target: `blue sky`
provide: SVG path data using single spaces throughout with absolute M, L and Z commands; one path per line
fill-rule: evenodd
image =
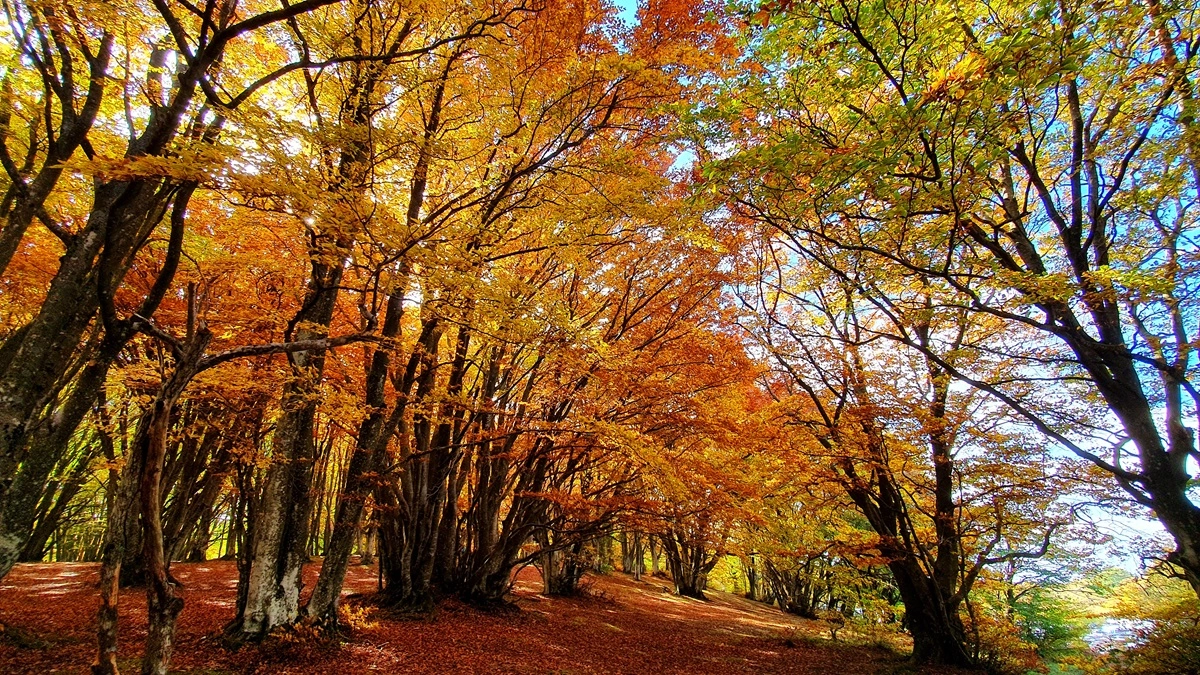
M 636 22 L 637 0 L 614 0 L 614 5 L 618 8 L 620 18 L 627 24 L 633 26 Z

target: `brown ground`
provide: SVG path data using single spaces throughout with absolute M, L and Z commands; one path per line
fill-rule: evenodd
M 231 652 L 220 644 L 220 628 L 233 614 L 236 571 L 231 562 L 172 565 L 187 605 L 180 615 L 173 671 L 192 673 L 770 673 L 837 674 L 912 672 L 893 651 L 865 645 L 865 637 L 839 633 L 840 642 L 831 642 L 825 623 L 800 619 L 732 595 L 712 592 L 710 603 L 678 597 L 664 591 L 669 582 L 651 578 L 640 583 L 620 574 L 593 579 L 590 597 L 570 599 L 541 596 L 536 571 L 528 567 L 520 576 L 515 588 L 516 611 L 484 612 L 449 602 L 435 616 L 416 620 L 391 616 L 357 599 L 346 601 L 354 631 L 341 642 L 320 641 L 309 635 L 289 634 Z M 85 563 L 18 564 L 0 586 L 0 673 L 84 673 L 94 656 L 97 565 Z M 121 659 L 125 672 L 137 672 L 146 623 L 144 591 L 134 588 L 121 594 Z M 375 588 L 375 569 L 354 566 L 347 580 L 346 592 L 370 594 Z M 305 573 L 311 588 L 318 568 L 313 564 Z

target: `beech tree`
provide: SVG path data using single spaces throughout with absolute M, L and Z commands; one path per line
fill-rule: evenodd
M 315 18 L 321 31 L 309 36 L 314 27 L 292 21 L 293 38 L 306 58 L 332 64 L 346 63 L 336 71 L 307 71 L 304 88 L 316 134 L 332 135 L 332 143 L 315 148 L 326 190 L 320 199 L 296 192 L 286 205 L 307 227 L 310 238 L 311 274 L 302 304 L 288 324 L 286 339 L 303 341 L 321 337 L 332 322 L 344 273 L 356 240 L 373 234 L 377 212 L 369 190 L 382 157 L 376 151 L 373 120 L 379 112 L 382 89 L 395 79 L 394 64 L 483 36 L 520 13 L 521 5 L 490 7 L 460 16 L 417 16 L 401 3 L 362 2 L 346 4 Z M 253 561 L 246 584 L 246 601 L 232 630 L 255 638 L 300 617 L 300 575 L 308 554 L 313 490 L 314 430 L 318 402 L 311 394 L 322 376 L 325 359 L 321 353 L 293 352 L 288 355 L 294 373 L 282 392 L 281 411 L 272 443 L 274 452 L 255 526 Z M 327 116 L 321 105 L 326 81 L 337 90 L 336 113 Z M 326 616 L 333 610 L 329 590 L 323 590 L 313 610 Z M 325 589 L 341 590 L 336 564 L 327 569 Z M 343 517 L 342 532 L 351 537 L 358 524 Z M 436 130 L 439 102 L 435 101 L 428 126 Z M 422 194 L 410 195 L 410 209 L 419 212 Z M 339 39 L 329 33 L 335 25 L 344 26 L 345 38 Z M 401 253 L 416 241 L 400 242 Z M 391 318 L 393 336 L 396 328 L 397 316 Z
M 1195 225 L 1196 158 L 1193 125 L 1194 12 L 1153 2 L 1143 4 L 1013 3 L 998 9 L 909 2 L 862 3 L 837 1 L 801 7 L 783 4 L 759 17 L 767 23 L 753 56 L 769 76 L 757 67 L 699 120 L 733 135 L 728 141 L 743 148 L 710 169 L 731 196 L 731 209 L 786 236 L 798 253 L 852 286 L 851 292 L 891 318 L 886 338 L 922 353 L 934 368 L 1001 401 L 1055 443 L 1092 463 L 1157 518 L 1177 543 L 1169 559 L 1200 593 L 1200 510 L 1194 500 L 1195 427 L 1193 279 L 1188 242 Z M 937 306 L 992 322 L 996 339 L 967 347 L 971 352 L 1008 354 L 1019 373 L 986 372 L 963 362 L 925 339 L 910 299 L 896 288 L 937 287 Z M 1085 409 L 1092 396 L 1103 402 L 1101 414 Z M 1067 391 L 1064 405 L 1037 405 Z M 751 115 L 722 115 L 722 107 L 754 111 Z M 1025 400 L 1029 387 L 1048 394 Z
M 967 363 L 977 345 L 990 337 L 993 325 L 953 307 L 943 307 L 932 286 L 893 291 L 907 300 L 906 314 L 879 314 L 857 294 L 857 285 L 796 254 L 790 240 L 767 234 L 748 264 L 750 282 L 739 294 L 750 312 L 744 320 L 748 335 L 776 366 L 772 390 L 785 407 L 781 414 L 788 424 L 804 429 L 819 448 L 807 452 L 818 464 L 814 479 L 839 485 L 876 534 L 879 555 L 890 570 L 904 604 L 916 660 L 969 665 L 973 662 L 962 614 L 974 584 L 986 566 L 1043 554 L 1054 530 L 1067 522 L 1065 514 L 1052 515 L 1052 505 L 1065 477 L 1043 450 L 1029 442 L 1012 414 L 975 391 L 954 392 L 947 367 L 987 372 L 988 363 Z M 923 349 L 897 352 L 885 338 L 903 329 L 911 332 Z M 848 276 L 862 268 L 840 257 Z M 880 288 L 890 285 L 887 279 L 876 279 Z
M 1014 569 L 1048 550 L 1088 498 L 1111 502 L 1097 475 L 1155 514 L 1178 544 L 1167 561 L 1200 592 L 1194 446 L 1194 200 L 1200 185 L 1194 115 L 1195 12 L 1153 0 L 1139 6 L 1030 1 L 965 7 L 905 0 L 750 3 L 729 9 L 708 0 L 646 0 L 629 26 L 606 0 L 213 0 L 5 1 L 0 54 L 0 579 L 19 558 L 100 561 L 96 673 L 116 673 L 121 587 L 144 585 L 150 623 L 141 670 L 166 673 L 187 591 L 172 576 L 172 562 L 230 558 L 238 586 L 224 637 L 234 643 L 344 628 L 339 606 L 352 563 L 378 564 L 378 604 L 387 611 L 430 612 L 448 595 L 483 607 L 508 604 L 517 570 L 534 563 L 550 595 L 586 591 L 585 576 L 619 568 L 640 578 L 646 547 L 680 594 L 704 600 L 713 572 L 739 557 L 752 595 L 808 617 L 891 620 L 899 601 L 918 661 L 970 666 L 997 652 L 988 628 L 1012 629 Z M 320 563 L 315 588 L 304 589 L 306 565 Z
M 97 395 L 113 361 L 150 318 L 169 289 L 178 264 L 189 201 L 220 153 L 213 146 L 226 119 L 220 111 L 236 108 L 267 82 L 302 63 L 256 63 L 267 72 L 214 67 L 261 33 L 335 0 L 309 0 L 277 9 L 210 2 L 200 8 L 187 3 L 94 3 L 81 12 L 72 3 L 6 4 L 4 9 L 15 38 L 11 60 L 32 62 L 38 81 L 18 108 L 28 117 L 30 134 L 4 155 L 7 221 L 0 250 L 5 271 L 35 217 L 59 239 L 63 252 L 52 276 L 43 280 L 44 295 L 9 326 L 0 351 L 0 472 L 4 477 L 4 534 L 0 539 L 0 573 L 7 573 L 27 538 L 31 507 L 42 484 Z M 121 316 L 114 301 L 129 269 L 153 232 L 165 224 L 170 245 L 156 281 L 130 314 Z M 110 69 L 124 63 L 122 107 L 111 101 Z M 6 142 L 17 89 L 10 85 L 6 90 Z M 62 182 L 67 166 L 94 179 Z M 125 43 L 118 47 L 116 25 L 128 19 Z M 174 61 L 176 75 L 168 76 L 168 63 Z M 13 152 L 25 153 L 17 165 Z M 75 69 L 86 64 L 87 76 Z M 47 127 L 31 121 L 45 118 Z M 84 14 L 100 21 L 83 21 Z

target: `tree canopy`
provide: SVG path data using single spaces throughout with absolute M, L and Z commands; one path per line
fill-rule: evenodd
M 343 586 L 352 561 L 378 565 L 378 603 L 403 612 L 429 612 L 450 595 L 483 607 L 505 604 L 517 570 L 537 566 L 548 594 L 578 594 L 586 572 L 668 573 L 676 593 L 702 599 L 717 576 L 737 579 L 741 591 L 801 616 L 906 630 L 917 662 L 1021 672 L 1086 648 L 1063 608 L 1095 572 L 1067 564 L 1112 541 L 1094 522 L 1107 513 L 1162 528 L 1162 546 L 1142 552 L 1148 571 L 1184 580 L 1193 593 L 1147 617 L 1155 625 L 1126 660 L 1143 669 L 1186 637 L 1200 587 L 1200 395 L 1196 383 L 1200 123 L 1196 122 L 1197 9 L 1187 3 L 897 0 L 642 1 L 631 22 L 608 0 L 117 0 L 4 0 L 0 51 L 0 579 L 19 561 L 100 561 L 95 674 L 116 673 L 121 586 L 144 585 L 150 610 L 142 672 L 167 673 L 184 601 L 171 562 L 235 559 L 238 597 L 224 635 L 234 645 L 307 624 L 337 630 Z M 304 565 L 319 557 L 319 578 L 305 589 Z

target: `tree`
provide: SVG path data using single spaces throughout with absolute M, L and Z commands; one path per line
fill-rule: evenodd
M 176 596 L 168 570 L 170 561 L 164 539 L 162 512 L 162 477 L 175 404 L 195 375 L 234 359 L 268 354 L 327 348 L 361 339 L 362 335 L 335 338 L 238 347 L 210 355 L 205 352 L 214 335 L 197 316 L 194 284 L 189 289 L 186 338 L 181 341 L 151 324 L 143 328 L 172 348 L 173 363 L 138 423 L 132 443 L 133 450 L 123 470 L 113 509 L 109 514 L 105 546 L 100 575 L 101 603 L 99 614 L 99 650 L 96 664 L 91 668 L 96 675 L 119 673 L 116 661 L 119 574 L 128 546 L 139 539 L 135 533 L 139 526 L 143 563 L 146 569 L 149 627 L 142 667 L 143 673 L 166 674 L 170 661 L 176 619 L 184 603 Z
M 1191 245 L 1197 185 L 1192 84 L 1194 13 L 1155 2 L 1135 6 L 1031 3 L 969 8 L 934 3 L 890 2 L 871 4 L 838 1 L 776 11 L 756 45 L 753 74 L 736 82 L 736 95 L 712 108 L 700 122 L 733 132 L 733 142 L 747 148 L 711 168 L 738 213 L 779 232 L 803 256 L 851 284 L 862 299 L 896 318 L 887 338 L 924 354 L 933 367 L 1000 400 L 1051 440 L 1102 469 L 1136 501 L 1151 510 L 1177 543 L 1170 560 L 1200 593 L 1200 512 L 1191 493 L 1196 449 L 1186 400 L 1196 405 L 1191 337 L 1196 333 Z M 993 322 L 996 339 L 967 348 L 977 354 L 1007 354 L 1021 367 L 1017 375 L 981 372 L 925 343 L 918 325 L 897 318 L 917 309 L 894 288 L 936 285 L 939 305 Z M 1051 394 L 1071 392 L 1067 405 L 1037 405 L 1021 397 L 1030 388 Z
M 955 392 L 947 369 L 965 367 L 973 346 L 990 335 L 991 325 L 953 307 L 943 307 L 934 286 L 889 288 L 885 279 L 872 280 L 906 301 L 904 314 L 879 313 L 857 293 L 859 277 L 830 275 L 792 248 L 791 240 L 767 235 L 748 262 L 748 282 L 738 295 L 749 311 L 743 321 L 749 338 L 775 363 L 776 375 L 768 385 L 784 404 L 785 422 L 803 431 L 817 447 L 808 451 L 816 480 L 839 485 L 878 537 L 875 547 L 889 569 L 905 605 L 907 627 L 913 635 L 915 660 L 970 665 L 973 661 L 961 612 L 967 608 L 971 589 L 987 565 L 1043 554 L 1054 529 L 1065 523 L 1064 516 L 1048 517 L 1062 480 L 1043 451 L 1022 437 L 1012 415 L 972 390 Z M 923 349 L 897 352 L 883 339 L 897 330 L 910 331 Z M 857 275 L 862 267 L 846 260 L 842 266 Z M 986 364 L 971 364 L 981 372 Z
M 86 21 L 71 3 L 6 4 L 4 9 L 15 39 L 10 59 L 31 63 L 38 79 L 31 96 L 14 108 L 15 87 L 6 87 L 5 125 L 15 111 L 44 113 L 47 129 L 31 123 L 19 166 L 6 145 L 2 160 L 8 181 L 0 256 L 5 271 L 36 216 L 58 238 L 64 251 L 52 275 L 42 279 L 44 294 L 19 313 L 0 344 L 0 473 L 4 478 L 0 573 L 6 573 L 24 545 L 37 493 L 100 390 L 110 366 L 163 301 L 178 266 L 188 204 L 197 187 L 218 167 L 221 154 L 215 145 L 227 115 L 215 112 L 235 109 L 267 83 L 308 63 L 258 63 L 266 72 L 216 67 L 248 47 L 256 35 L 336 0 L 309 0 L 281 8 L 243 7 L 212 1 L 199 8 L 189 3 L 119 4 L 97 3 L 86 8 L 96 23 Z M 139 253 L 165 218 L 170 244 L 155 282 L 129 315 L 120 317 L 115 299 Z M 110 66 L 123 62 L 125 87 L 119 107 L 109 96 Z M 127 41 L 118 47 L 117 28 L 126 17 L 135 17 Z M 61 182 L 67 166 L 94 179 Z M 167 76 L 167 63 L 175 60 L 176 76 Z M 169 39 L 151 38 L 155 30 L 171 35 Z M 87 63 L 87 78 L 75 69 Z M 58 218 L 46 209 L 62 208 Z
M 740 523 L 754 518 L 750 504 L 761 498 L 776 479 L 769 470 L 772 440 L 778 441 L 760 415 L 768 399 L 750 384 L 755 367 L 726 334 L 707 344 L 710 350 L 704 360 L 690 367 L 693 386 L 705 383 L 683 402 L 675 403 L 670 411 L 652 415 L 643 421 L 646 448 L 642 453 L 648 463 L 643 511 L 646 530 L 658 539 L 678 594 L 704 600 L 710 572 L 730 552 Z M 714 372 L 705 373 L 706 366 L 720 365 Z M 692 346 L 691 353 L 701 355 L 705 351 Z

